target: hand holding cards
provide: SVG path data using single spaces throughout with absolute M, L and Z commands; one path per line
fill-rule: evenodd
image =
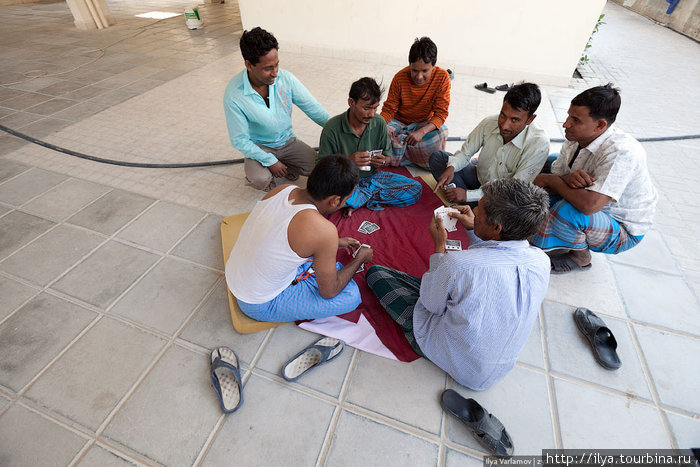
M 357 273 L 364 271 L 364 265 L 365 263 L 370 261 L 372 257 L 373 254 L 370 246 L 366 244 L 362 244 L 359 248 L 357 248 L 353 254 L 353 258 L 355 258 L 359 255 L 357 254 L 364 249 L 367 249 L 364 251 L 369 251 L 369 257 L 365 258 L 364 258 L 362 263 L 356 272 Z
M 353 252 L 352 256 L 354 257 L 352 258 L 356 258 L 359 251 L 363 248 L 370 248 L 370 246 L 366 244 L 361 244 L 359 248 Z
M 434 214 L 436 218 L 440 218 L 445 229 L 449 232 L 456 231 L 457 229 L 456 227 L 457 219 L 449 216 L 449 212 L 460 213 L 457 209 L 442 206 L 434 209 Z
M 371 161 L 377 158 L 377 156 L 382 155 L 383 150 L 379 149 L 378 150 L 374 150 L 368 151 L 370 157 L 370 161 Z M 360 166 L 359 169 L 363 171 L 370 171 L 371 169 L 371 165 L 366 165 L 364 166 Z

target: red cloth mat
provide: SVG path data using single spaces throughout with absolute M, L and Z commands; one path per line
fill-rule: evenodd
M 409 345 L 399 326 L 388 315 L 366 283 L 365 274 L 369 266 L 376 264 L 399 270 L 420 278 L 428 269 L 430 256 L 434 249 L 433 241 L 428 230 L 428 224 L 436 208 L 444 204 L 421 178 L 417 178 L 423 189 L 421 197 L 416 204 L 406 207 L 386 207 L 381 211 L 373 211 L 363 207 L 358 209 L 348 218 L 343 217 L 340 210 L 328 217 L 336 225 L 340 237 L 352 237 L 372 247 L 374 252 L 372 262 L 365 265 L 365 271 L 354 275 L 354 279 L 358 286 L 362 297 L 362 304 L 353 312 L 338 316 L 353 322 L 357 322 L 361 313 L 365 315 L 383 344 L 401 361 L 409 362 L 419 358 Z M 469 241 L 466 232 L 458 222 L 456 231 L 448 233 L 448 238 L 461 241 L 463 249 L 468 249 Z M 370 234 L 364 234 L 357 231 L 364 220 L 377 224 L 381 228 Z M 338 261 L 346 265 L 351 258 L 344 250 L 339 250 Z M 404 167 L 387 169 L 388 171 L 411 177 L 410 173 Z

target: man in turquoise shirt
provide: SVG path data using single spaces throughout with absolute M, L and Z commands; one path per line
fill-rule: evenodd
M 321 134 L 319 152 L 319 159 L 332 154 L 341 154 L 354 162 L 360 169 L 360 181 L 347 201 L 345 214 L 350 215 L 352 211 L 364 205 L 373 210 L 381 210 L 383 205 L 404 206 L 414 204 L 420 197 L 422 190 L 419 182 L 398 174 L 376 170 L 382 167 L 388 166 L 392 156 L 392 148 L 384 119 L 376 113 L 383 92 L 374 79 L 367 77 L 358 80 L 351 85 L 348 101 L 349 110 L 328 120 Z
M 243 154 L 247 184 L 267 192 L 275 186 L 274 177 L 296 180 L 300 175 L 308 175 L 314 167 L 316 152 L 309 146 L 295 137 L 292 128 L 292 104 L 296 105 L 318 125 L 323 126 L 329 118 L 328 113 L 293 74 L 279 68 L 278 43 L 274 36 L 259 26 L 243 33 L 240 40 L 240 47 L 246 69 L 234 76 L 227 86 L 224 96 L 224 107 L 229 135 L 233 146 Z

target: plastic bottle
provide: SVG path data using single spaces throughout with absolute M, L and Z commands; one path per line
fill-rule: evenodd
M 197 29 L 202 27 L 202 23 L 197 7 L 189 7 L 184 10 L 184 15 L 186 19 L 186 24 L 189 30 Z

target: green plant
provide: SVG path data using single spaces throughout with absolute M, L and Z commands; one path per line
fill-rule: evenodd
M 578 64 L 583 65 L 589 62 L 589 58 L 587 54 L 588 49 L 592 47 L 592 40 L 595 33 L 597 33 L 601 25 L 606 24 L 603 20 L 606 14 L 601 14 L 598 19 L 594 28 L 588 40 L 581 57 L 580 58 Z

